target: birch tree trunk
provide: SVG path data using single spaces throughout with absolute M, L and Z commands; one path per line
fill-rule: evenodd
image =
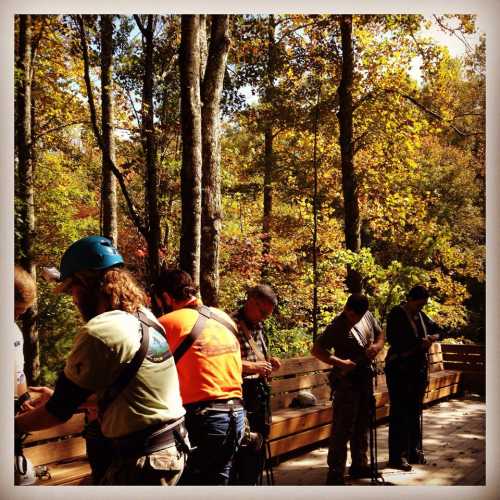
M 101 191 L 102 223 L 102 234 L 112 240 L 115 246 L 118 244 L 117 201 L 116 180 L 111 168 L 110 161 L 115 162 L 115 156 L 114 131 L 112 66 L 113 56 L 113 16 L 109 15 L 101 15 L 101 89 L 102 111 L 102 139 L 103 143 L 102 160 L 102 187 Z
M 200 265 L 201 186 L 202 164 L 201 119 L 200 98 L 200 54 L 199 31 L 199 15 L 181 15 L 181 39 L 179 59 L 181 90 L 181 115 L 182 149 L 181 188 L 182 212 L 180 249 L 180 267 L 191 275 L 197 287 L 199 283 Z
M 212 19 L 210 43 L 205 74 L 201 90 L 202 108 L 202 157 L 203 161 L 202 172 L 202 206 L 201 229 L 201 256 L 200 287 L 203 302 L 207 305 L 214 306 L 218 305 L 219 279 L 219 251 L 221 224 L 220 128 L 220 103 L 230 41 L 229 36 L 229 20 L 227 15 L 213 15 Z

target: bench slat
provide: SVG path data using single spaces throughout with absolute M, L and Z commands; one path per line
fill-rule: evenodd
M 329 383 L 327 373 L 301 376 L 277 380 L 273 380 L 272 385 L 272 390 L 273 394 L 277 394 L 288 391 L 294 391 L 304 389 Z
M 60 485 L 80 484 L 83 480 L 87 480 L 89 477 L 91 472 L 89 464 L 86 460 L 78 460 L 74 462 L 61 464 L 55 463 L 48 466 L 48 470 L 51 476 L 51 479 L 39 479 L 35 485 L 51 486 Z
M 270 442 L 271 457 L 277 456 L 318 441 L 324 440 L 329 438 L 330 434 L 331 424 L 325 425 L 296 434 L 291 435 L 281 439 Z
M 330 423 L 332 419 L 332 408 L 331 404 L 324 404 L 316 406 L 300 409 L 288 409 L 280 410 L 273 414 L 273 422 L 269 439 L 272 440 L 309 429 L 321 425 Z
M 35 466 L 37 465 L 48 464 L 78 457 L 84 457 L 86 453 L 86 449 L 85 440 L 80 437 L 76 437 L 54 442 L 24 448 L 24 454 Z
M 440 344 L 442 349 L 446 357 L 450 353 L 470 353 L 485 354 L 485 345 L 472 345 L 450 344 Z
M 457 362 L 447 361 L 446 364 L 447 368 L 453 370 L 470 371 L 481 372 L 485 371 L 485 367 L 484 363 L 474 362 L 469 363 L 467 362 Z
M 26 438 L 25 443 L 27 444 L 33 442 L 64 436 L 71 434 L 77 434 L 82 432 L 85 422 L 85 413 L 77 413 L 70 418 L 67 422 L 58 425 L 51 428 L 33 432 Z
M 279 369 L 272 373 L 274 377 L 278 377 L 293 374 L 303 373 L 307 372 L 316 371 L 327 370 L 331 369 L 331 366 L 311 356 L 306 357 L 292 358 L 283 360 L 282 365 Z

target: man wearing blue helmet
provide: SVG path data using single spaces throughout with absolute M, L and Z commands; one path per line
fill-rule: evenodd
M 149 310 L 144 307 L 146 296 L 131 275 L 122 268 L 124 261 L 109 239 L 99 236 L 90 236 L 77 241 L 66 250 L 61 261 L 61 282 L 56 290 L 71 295 L 86 323 L 76 337 L 73 348 L 58 379 L 53 393 L 42 398 L 43 403 L 34 410 L 19 416 L 15 419 L 16 433 L 21 434 L 53 426 L 65 421 L 91 396 L 96 398 L 100 425 L 97 430 L 107 440 L 104 449 L 111 450 L 109 460 L 92 469 L 95 484 L 112 485 L 176 485 L 183 469 L 189 444 L 184 424 L 184 414 L 175 364 L 162 328 Z

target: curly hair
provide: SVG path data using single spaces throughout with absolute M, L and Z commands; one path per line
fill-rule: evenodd
M 122 268 L 115 267 L 99 271 L 88 270 L 75 273 L 73 278 L 84 282 L 89 293 L 97 297 L 98 293 L 107 303 L 108 310 L 121 310 L 132 314 L 147 303 L 147 296 L 141 287 L 132 275 L 127 271 Z
M 22 306 L 30 307 L 34 302 L 36 298 L 36 285 L 31 275 L 23 268 L 17 264 L 15 266 L 14 280 L 15 290 L 15 303 Z
M 100 290 L 102 294 L 109 302 L 110 310 L 122 310 L 131 313 L 135 313 L 140 307 L 145 305 L 147 301 L 146 294 L 132 275 L 127 271 L 121 268 L 111 268 L 103 272 L 101 276 Z

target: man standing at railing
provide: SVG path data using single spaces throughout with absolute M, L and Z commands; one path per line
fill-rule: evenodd
M 380 325 L 368 309 L 368 300 L 363 294 L 352 294 L 348 299 L 341 314 L 337 316 L 321 335 L 316 339 L 311 353 L 320 360 L 333 366 L 331 373 L 331 380 L 333 395 L 333 421 L 328 454 L 328 463 L 329 469 L 326 485 L 346 485 L 344 477 L 347 454 L 347 445 L 349 441 L 352 461 L 349 474 L 352 479 L 367 477 L 371 477 L 372 471 L 368 464 L 368 434 L 370 422 L 370 402 L 373 394 L 372 381 L 373 376 L 372 361 L 384 346 L 384 336 Z M 329 351 L 333 348 L 333 354 Z
M 432 343 L 437 340 L 442 329 L 421 310 L 428 303 L 429 293 L 423 285 L 416 285 L 409 291 L 406 302 L 393 308 L 388 315 L 387 326 L 387 337 L 390 347 L 387 354 L 385 371 L 390 400 L 389 449 L 389 467 L 407 471 L 412 469 L 411 464 L 424 464 L 425 460 L 422 448 L 422 436 L 421 421 L 423 400 L 428 382 L 428 371 L 427 352 Z
M 271 422 L 270 389 L 269 381 L 272 371 L 277 369 L 282 365 L 276 357 L 269 356 L 267 343 L 264 336 L 263 323 L 273 312 L 278 303 L 277 297 L 270 286 L 261 284 L 250 289 L 247 294 L 247 300 L 243 306 L 231 315 L 238 327 L 238 338 L 240 345 L 243 369 L 243 397 L 250 427 L 253 437 L 257 434 L 261 436 L 260 444 L 269 436 Z M 265 447 L 250 444 L 241 448 L 237 456 L 235 465 L 234 484 L 243 485 L 256 485 L 262 473 L 265 463 Z

